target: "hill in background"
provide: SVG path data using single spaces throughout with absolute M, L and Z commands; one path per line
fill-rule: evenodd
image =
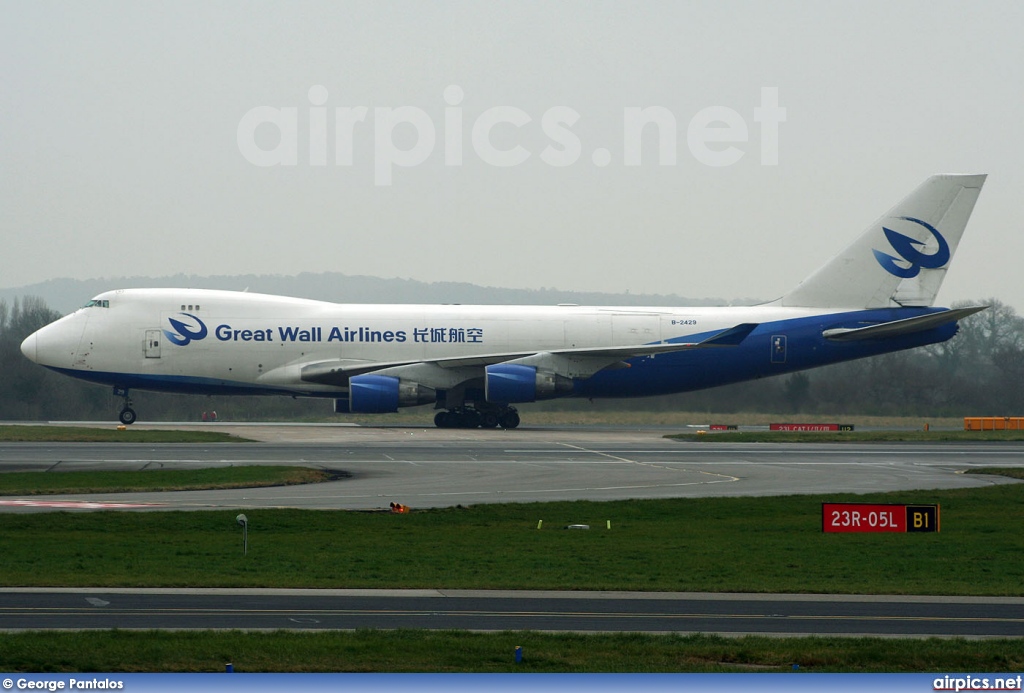
M 482 286 L 459 282 L 424 282 L 405 279 L 347 275 L 333 272 L 320 273 L 304 273 L 292 276 L 271 275 L 203 276 L 181 274 L 162 277 L 126 277 L 88 280 L 56 279 L 24 286 L 0 290 L 0 298 L 11 304 L 16 297 L 38 296 L 51 308 L 63 314 L 69 313 L 104 291 L 123 288 L 174 287 L 238 290 L 291 296 L 342 303 L 477 304 L 492 305 L 512 304 L 535 305 L 553 305 L 561 303 L 619 306 L 689 306 L 748 305 L 758 302 L 750 298 L 732 302 L 719 299 L 695 299 L 672 294 L 620 294 L 561 290 L 553 288 L 521 289 Z

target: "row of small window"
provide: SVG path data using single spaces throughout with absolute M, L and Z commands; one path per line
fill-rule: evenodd
M 181 311 L 189 310 L 190 311 L 194 310 L 197 311 L 201 309 L 199 304 L 192 305 L 192 304 L 185 305 L 187 304 L 181 304 Z

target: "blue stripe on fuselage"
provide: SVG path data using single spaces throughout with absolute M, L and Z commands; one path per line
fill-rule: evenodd
M 630 368 L 599 372 L 589 379 L 576 381 L 573 395 L 581 397 L 629 397 L 659 395 L 703 389 L 877 355 L 944 341 L 954 336 L 958 328 L 955 322 L 935 328 L 896 337 L 840 342 L 826 340 L 821 333 L 827 329 L 863 327 L 943 311 L 935 308 L 909 309 L 905 308 L 845 312 L 762 323 L 737 347 L 710 347 L 629 359 Z M 785 336 L 784 362 L 772 362 L 773 336 Z M 716 331 L 667 340 L 668 342 L 698 341 L 712 337 Z

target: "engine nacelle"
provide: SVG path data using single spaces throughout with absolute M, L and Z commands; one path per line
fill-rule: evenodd
M 485 397 L 488 402 L 504 404 L 530 402 L 542 399 L 548 399 L 570 394 L 573 390 L 573 379 L 547 371 L 539 371 L 535 366 L 507 363 L 487 366 L 485 380 Z
M 437 399 L 434 389 L 409 381 L 403 381 L 396 377 L 370 374 L 354 376 L 349 379 L 348 413 L 387 413 L 396 412 L 399 407 L 414 406 L 431 403 Z M 335 408 L 338 412 L 340 400 L 336 402 Z

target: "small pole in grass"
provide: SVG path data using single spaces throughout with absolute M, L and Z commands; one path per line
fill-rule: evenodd
M 518 664 L 522 662 L 522 646 L 515 646 L 515 662 Z
M 539 520 L 537 525 L 537 529 L 540 530 L 542 527 L 543 520 Z
M 247 526 L 248 522 L 245 514 L 240 514 L 236 517 L 236 521 L 243 527 L 243 555 L 247 555 Z
M 232 673 L 234 672 L 233 665 L 232 663 L 227 663 L 225 666 L 225 672 L 228 673 Z

